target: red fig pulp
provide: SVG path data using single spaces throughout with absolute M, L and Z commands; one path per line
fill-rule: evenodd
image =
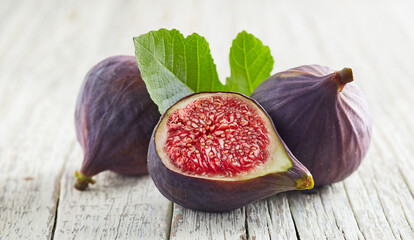
M 267 113 L 253 100 L 243 95 L 229 92 L 205 92 L 191 95 L 180 100 L 168 110 L 161 118 L 153 133 L 148 152 L 148 166 L 149 172 L 155 184 L 165 197 L 183 206 L 194 209 L 208 211 L 226 211 L 241 207 L 253 201 L 267 197 L 282 191 L 308 189 L 313 187 L 313 180 L 307 169 L 297 161 L 280 139 Z
M 170 115 L 167 124 L 168 130 L 167 134 L 166 149 L 168 156 L 175 167 L 186 173 L 193 174 L 206 174 L 212 176 L 231 176 L 246 172 L 264 163 L 269 158 L 269 153 L 267 149 L 270 142 L 267 129 L 255 110 L 249 105 L 230 97 L 217 95 L 217 96 L 200 98 L 190 103 L 182 109 L 178 109 Z M 230 108 L 235 114 L 227 112 Z
M 122 174 L 147 174 L 146 157 L 151 134 L 153 129 L 160 117 L 157 107 L 151 100 L 140 74 L 135 57 L 131 56 L 114 56 L 101 61 L 90 70 L 87 74 L 78 97 L 75 115 L 76 132 L 79 141 L 84 151 L 84 159 L 80 172 L 76 172 L 77 180 L 75 187 L 80 190 L 84 190 L 90 183 L 94 183 L 91 177 L 105 170 L 110 170 Z
M 276 125 L 280 135 L 294 155 L 310 170 L 315 180 L 315 186 L 320 186 L 340 181 L 344 179 L 357 169 L 367 152 L 371 137 L 371 121 L 369 116 L 367 104 L 360 90 L 353 81 L 352 69 L 346 68 L 336 72 L 327 67 L 316 65 L 302 66 L 278 73 L 265 81 L 256 88 L 252 95 L 266 110 Z

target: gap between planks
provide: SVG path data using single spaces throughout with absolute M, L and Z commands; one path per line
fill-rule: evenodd
M 64 163 L 63 163 L 58 175 L 58 181 L 56 185 L 55 193 L 54 194 L 56 197 L 55 212 L 54 216 L 54 220 L 50 239 L 53 240 L 54 238 L 56 228 L 58 217 L 58 210 L 60 199 L 61 187 L 61 183 L 64 171 L 64 168 L 65 170 L 69 158 L 71 153 L 74 151 L 75 145 L 78 143 L 74 140 L 71 144 L 71 145 L 70 149 L 65 157 Z

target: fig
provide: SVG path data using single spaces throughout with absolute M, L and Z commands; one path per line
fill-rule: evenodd
M 315 179 L 315 186 L 322 186 L 343 180 L 357 169 L 366 154 L 370 144 L 371 134 L 371 121 L 366 101 L 361 91 L 353 81 L 353 74 L 351 68 L 345 68 L 339 71 L 333 71 L 328 67 L 317 65 L 305 65 L 275 74 L 263 82 L 254 90 L 252 97 L 262 105 L 277 126 L 277 131 L 298 160 L 309 169 Z
M 78 96 L 75 113 L 75 121 L 77 138 L 83 149 L 84 157 L 81 170 L 76 173 L 77 180 L 75 186 L 79 190 L 85 190 L 89 183 L 94 183 L 93 176 L 103 171 L 108 170 L 122 174 L 144 174 L 148 172 L 146 167 L 148 146 L 152 132 L 160 117 L 157 106 L 151 99 L 141 76 L 135 56 L 114 56 L 103 60 L 96 65 L 87 73 Z
M 309 189 L 313 187 L 313 179 L 309 172 L 292 154 L 279 137 L 269 116 L 257 102 L 242 94 L 229 92 L 201 92 L 186 97 L 178 101 L 163 114 L 153 132 L 148 151 L 148 170 L 156 186 L 165 197 L 182 206 L 193 209 L 211 212 L 219 212 L 232 210 L 283 191 Z

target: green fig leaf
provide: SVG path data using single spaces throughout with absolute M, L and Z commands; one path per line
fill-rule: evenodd
M 264 46 L 262 42 L 251 34 L 250 34 L 245 31 L 241 31 L 233 41 L 229 56 L 231 72 L 231 76 L 228 78 L 226 83 L 231 91 L 239 92 L 249 96 L 260 83 L 269 77 L 273 67 L 274 61 L 268 46 Z
M 273 66 L 273 60 L 268 47 L 263 45 L 261 41 L 244 31 L 238 34 L 230 50 L 230 57 L 231 77 L 227 78 L 227 84 L 223 85 L 219 80 L 215 64 L 211 55 L 209 45 L 205 38 L 195 33 L 191 34 L 186 38 L 176 29 L 169 30 L 165 29 L 161 29 L 157 31 L 152 31 L 134 38 L 135 52 L 139 69 L 148 91 L 152 99 L 157 105 L 161 114 L 181 98 L 195 92 L 210 91 L 230 91 L 239 92 L 244 94 L 250 96 L 254 89 L 264 80 L 269 77 Z
M 185 84 L 191 89 L 195 92 L 210 91 L 223 91 L 227 89 L 219 80 L 215 65 L 212 57 L 210 52 L 209 45 L 205 38 L 193 32 L 193 34 L 187 37 L 186 40 L 185 51 L 186 49 L 186 71 L 187 71 Z
M 169 31 L 165 29 L 160 30 L 147 33 L 134 38 L 135 52 L 138 64 L 141 74 L 151 98 L 157 105 L 161 114 L 179 99 L 192 93 L 193 91 L 185 85 L 186 70 L 185 69 L 185 40 L 181 33 L 176 30 Z
M 147 33 L 134 38 L 135 54 L 137 58 L 137 62 L 148 91 L 152 99 L 157 105 L 161 114 L 178 100 L 194 92 L 207 91 L 214 91 L 225 90 L 225 88 L 218 78 L 216 67 L 211 56 L 209 46 L 206 39 L 194 33 L 186 38 L 177 30 L 173 29 L 171 30 L 161 29 Z

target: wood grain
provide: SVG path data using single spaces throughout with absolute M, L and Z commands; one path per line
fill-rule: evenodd
M 170 239 L 207 239 L 211 240 L 220 239 L 246 239 L 245 218 L 245 212 L 244 208 L 225 213 L 207 213 L 184 208 L 174 203 L 174 208 L 171 227 Z
M 32 55 L 32 46 L 27 44 L 22 46 L 13 44 L 21 42 L 12 40 L 21 32 L 20 37 L 29 38 L 33 36 L 35 28 L 29 25 L 23 33 L 11 25 L 17 26 L 25 21 L 27 16 L 31 16 L 34 24 L 40 23 L 50 9 L 41 7 L 28 1 L 17 8 L 9 8 L 5 18 L 15 20 L 2 29 L 2 33 L 6 33 L 0 44 L 0 50 L 3 56 L 1 60 L 0 131 L 0 210 L 0 239 L 48 239 L 52 236 L 58 194 L 60 177 L 67 154 L 74 145 L 74 134 L 69 119 L 62 114 L 64 109 L 70 106 L 70 102 L 60 96 L 65 94 L 64 82 L 52 83 L 55 77 L 61 77 L 63 72 L 58 70 L 50 71 L 50 67 L 46 61 L 38 65 L 38 68 L 27 68 L 28 65 L 36 65 L 39 56 Z M 39 44 L 39 40 L 33 40 L 32 44 Z M 33 79 L 42 79 L 39 84 Z M 45 78 L 46 74 L 54 78 Z
M 414 239 L 414 185 L 411 180 L 414 173 L 414 127 L 412 83 L 412 70 L 414 55 L 413 2 L 399 0 L 389 3 L 381 1 L 369 2 L 350 1 L 344 2 L 311 1 L 301 0 L 291 2 L 266 0 L 256 1 L 195 1 L 187 0 L 165 1 L 137 1 L 25 0 L 19 1 L 3 0 L 0 6 L 0 239 Z M 284 193 L 262 200 L 228 213 L 206 213 L 186 209 L 165 199 L 154 186 L 149 176 L 133 177 L 122 176 L 112 173 L 103 173 L 96 176 L 97 183 L 84 193 L 73 189 L 74 171 L 79 169 L 82 159 L 81 149 L 76 141 L 73 124 L 74 103 L 83 78 L 90 67 L 105 57 L 120 54 L 134 55 L 132 37 L 161 27 L 178 29 L 186 35 L 196 31 L 208 39 L 221 81 L 229 76 L 228 53 L 233 38 L 243 29 L 259 37 L 270 48 L 275 59 L 274 72 L 303 64 L 318 63 L 336 68 L 351 67 L 355 75 L 355 81 L 365 94 L 370 108 L 374 127 L 371 147 L 358 171 L 345 180 L 308 193 L 294 192 Z
M 87 190 L 82 192 L 74 189 L 74 171 L 79 167 L 82 154 L 78 146 L 68 160 L 68 164 L 62 178 L 61 189 L 59 200 L 58 217 L 56 226 L 56 230 L 54 235 L 55 239 L 91 239 L 92 237 L 96 239 L 167 239 L 170 226 L 169 222 L 172 214 L 171 204 L 158 192 L 149 176 L 123 176 L 108 172 L 99 174 L 95 179 L 97 183 Z

